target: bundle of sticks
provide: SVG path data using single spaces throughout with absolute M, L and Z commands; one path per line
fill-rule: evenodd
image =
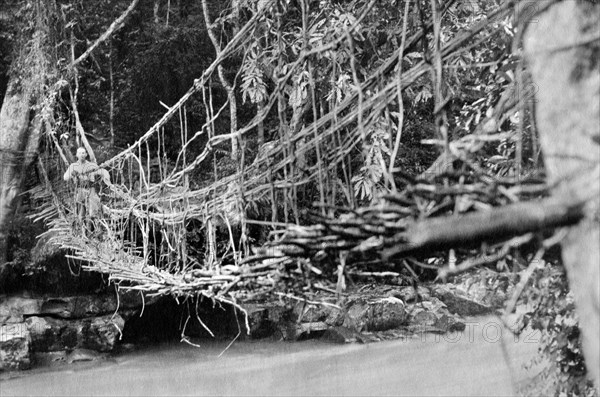
M 531 241 L 536 232 L 577 223 L 583 215 L 584 202 L 563 197 L 557 198 L 545 197 L 550 188 L 539 178 L 533 177 L 519 181 L 495 177 L 472 171 L 468 173 L 443 173 L 429 181 L 425 179 L 413 180 L 403 191 L 383 195 L 372 205 L 356 209 L 327 207 L 327 215 L 315 211 L 310 214 L 314 221 L 311 226 L 292 226 L 279 238 L 267 244 L 245 263 L 277 260 L 292 269 L 297 262 L 309 263 L 313 274 L 355 273 L 374 276 L 397 274 L 389 271 L 406 267 L 407 262 L 434 269 L 443 277 L 451 273 L 457 273 L 478 265 L 497 261 L 508 254 L 510 250 Z M 449 260 L 439 262 L 430 267 L 419 259 L 451 254 L 459 248 L 468 253 L 461 264 Z M 366 267 L 377 268 L 378 272 L 368 272 Z

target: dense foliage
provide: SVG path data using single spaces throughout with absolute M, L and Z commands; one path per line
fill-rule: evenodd
M 532 283 L 525 293 L 523 301 L 530 310 L 522 319 L 522 327 L 530 325 L 532 329 L 540 331 L 541 338 L 540 355 L 532 365 L 541 363 L 545 366 L 541 374 L 541 381 L 531 386 L 529 392 L 533 394 L 546 395 L 579 395 L 591 396 L 596 395 L 595 389 L 589 380 L 585 378 L 586 371 L 581 349 L 580 333 L 572 294 L 569 290 L 565 272 L 560 263 L 542 262 L 532 277 Z

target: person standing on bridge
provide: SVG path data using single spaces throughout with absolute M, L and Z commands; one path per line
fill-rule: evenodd
M 79 147 L 76 152 L 77 161 L 69 166 L 62 178 L 66 181 L 72 181 L 75 185 L 75 205 L 77 216 L 82 223 L 85 218 L 93 218 L 98 216 L 101 210 L 101 205 L 100 198 L 96 189 L 96 179 L 99 177 L 109 185 L 110 181 L 109 176 L 107 171 L 99 168 L 97 164 L 87 160 L 88 154 L 84 147 Z

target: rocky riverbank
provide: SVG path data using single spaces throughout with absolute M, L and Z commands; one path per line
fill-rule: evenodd
M 0 369 L 8 370 L 17 369 L 26 369 L 31 366 L 34 355 L 44 353 L 58 355 L 84 349 L 101 352 L 113 351 L 125 325 L 125 321 L 138 311 L 141 304 L 138 294 L 121 294 L 82 295 L 62 297 L 45 296 L 36 297 L 26 294 L 0 296 Z
M 299 301 L 283 301 L 267 303 L 250 303 L 245 305 L 246 314 L 238 312 L 236 316 L 231 308 L 216 308 L 206 302 L 199 306 L 195 302 L 178 303 L 170 298 L 141 299 L 138 293 L 107 293 L 69 296 L 65 297 L 49 296 L 34 297 L 26 294 L 0 295 L 0 370 L 20 370 L 52 360 L 76 361 L 96 358 L 100 354 L 114 351 L 123 342 L 141 343 L 148 340 L 146 335 L 158 329 L 167 329 L 171 337 L 201 338 L 209 335 L 198 318 L 217 336 L 230 337 L 238 333 L 251 338 L 274 338 L 292 341 L 314 338 L 324 338 L 335 343 L 370 342 L 395 338 L 422 333 L 444 333 L 464 330 L 464 317 L 492 313 L 501 307 L 513 288 L 515 280 L 505 274 L 482 270 L 489 273 L 484 277 L 466 277 L 454 279 L 453 283 L 421 285 L 417 287 L 379 284 L 373 283 L 354 286 L 337 299 L 324 292 L 321 299 L 325 304 L 317 305 Z M 198 309 L 198 316 L 190 313 L 190 308 Z M 244 327 L 247 319 L 249 336 Z
M 441 333 L 461 331 L 465 328 L 464 317 L 474 316 L 493 313 L 500 309 L 512 291 L 515 281 L 515 277 L 482 269 L 487 273 L 485 277 L 459 277 L 453 283 L 437 284 L 433 283 L 421 285 L 417 287 L 375 284 L 356 286 L 341 297 L 337 303 L 335 299 L 323 295 L 322 299 L 328 305 L 313 305 L 297 301 L 292 307 L 282 304 L 254 304 L 246 305 L 249 319 L 250 333 L 253 337 L 278 336 L 285 340 L 293 340 L 322 337 L 335 342 L 345 343 L 354 342 L 367 342 L 395 338 L 424 332 Z

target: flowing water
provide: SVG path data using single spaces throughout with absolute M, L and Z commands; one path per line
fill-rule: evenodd
M 500 325 L 500 321 L 492 317 L 470 319 L 464 332 L 446 335 L 426 334 L 401 340 L 386 341 L 377 343 L 338 345 L 320 341 L 289 342 L 275 341 L 238 341 L 225 351 L 228 342 L 203 342 L 199 348 L 182 343 L 168 343 L 139 349 L 103 360 L 35 369 L 16 374 L 4 374 L 1 379 L 0 396 L 21 395 L 59 395 L 63 396 L 100 395 L 269 395 L 410 395 L 458 395 L 462 396 L 513 395 L 535 375 L 536 371 L 527 371 L 522 366 L 533 358 L 539 344 L 539 335 L 529 331 L 517 339 Z

